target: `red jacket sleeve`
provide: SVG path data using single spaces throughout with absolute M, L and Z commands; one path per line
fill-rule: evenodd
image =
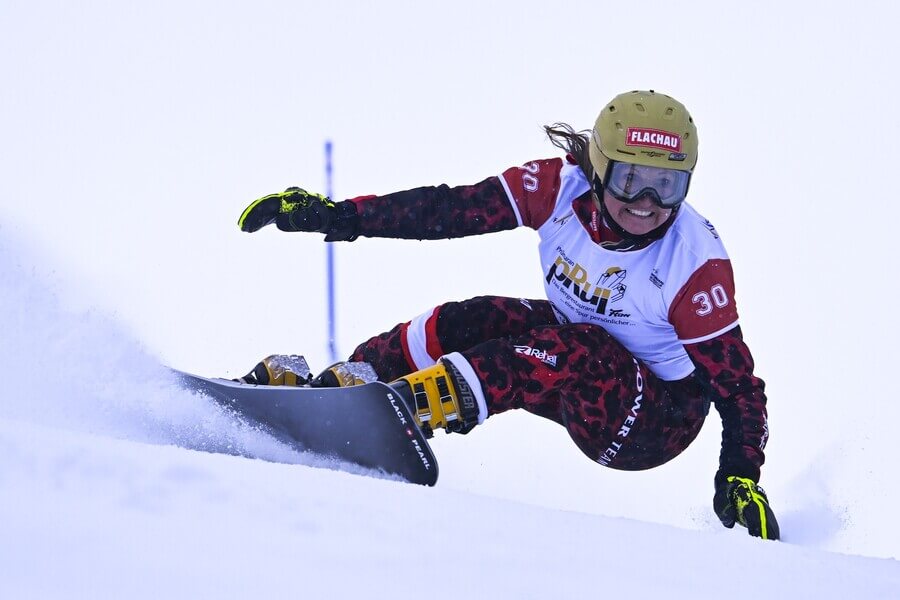
M 522 166 L 509 168 L 499 176 L 491 177 L 477 184 L 453 187 L 442 185 L 434 187 L 422 187 L 380 196 L 365 196 L 352 199 L 359 217 L 358 235 L 410 239 L 446 239 L 495 232 L 525 226 L 537 229 L 552 213 L 561 185 L 562 159 L 556 158 L 529 162 Z
M 676 295 L 670 306 L 669 321 L 674 327 L 679 339 L 688 344 L 710 338 L 725 330 L 733 328 L 738 320 L 733 273 L 730 260 L 726 258 L 709 259 L 697 269 Z
M 380 237 L 410 239 L 447 239 L 512 229 L 518 226 L 515 212 L 499 179 L 495 176 L 473 185 L 453 187 L 442 185 L 435 187 L 422 187 L 380 196 L 370 196 L 351 199 L 356 205 L 359 218 L 359 235 L 370 237 Z
M 521 225 L 537 229 L 548 219 L 554 210 L 561 185 L 561 169 L 563 165 L 562 159 L 555 158 L 529 162 L 519 167 L 513 167 L 503 172 L 501 180 L 508 195 Z
M 684 345 L 694 364 L 701 383 L 706 387 L 722 419 L 723 431 L 718 479 L 731 475 L 746 477 L 758 482 L 761 467 L 765 460 L 764 451 L 769 433 L 763 380 L 753 375 L 754 363 L 748 347 L 743 341 L 740 327 L 736 327 L 707 341 Z

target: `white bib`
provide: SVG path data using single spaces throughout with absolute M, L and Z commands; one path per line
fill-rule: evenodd
M 595 324 L 604 328 L 662 379 L 671 381 L 687 377 L 695 368 L 684 348 L 683 344 L 709 339 L 737 325 L 732 282 L 712 283 L 693 276 L 710 261 L 728 262 L 728 257 L 713 227 L 687 204 L 683 203 L 674 221 L 662 238 L 639 250 L 627 251 L 607 250 L 594 242 L 573 211 L 572 201 L 590 190 L 590 185 L 576 165 L 563 165 L 559 191 L 552 214 L 538 229 L 541 241 L 539 247 L 547 297 L 570 322 Z M 677 300 L 680 314 L 688 313 L 687 319 L 695 321 L 702 332 L 700 338 L 680 339 L 670 319 L 670 311 Z M 725 321 L 706 321 L 717 308 Z M 697 290 L 692 289 L 694 278 L 699 280 Z M 730 263 L 726 273 L 730 280 Z

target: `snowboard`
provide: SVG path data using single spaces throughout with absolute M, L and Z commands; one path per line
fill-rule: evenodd
M 399 476 L 411 483 L 433 486 L 438 478 L 438 464 L 425 437 L 398 391 L 386 384 L 378 382 L 349 387 L 327 388 L 253 385 L 222 379 L 212 379 L 174 370 L 182 387 L 207 396 L 221 405 L 262 426 L 268 433 L 296 449 L 381 471 L 386 474 Z

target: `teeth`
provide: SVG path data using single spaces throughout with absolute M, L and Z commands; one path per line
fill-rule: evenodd
M 635 209 L 629 208 L 627 208 L 628 212 L 629 212 L 637 216 L 643 217 L 647 217 L 652 215 L 652 211 L 643 211 Z

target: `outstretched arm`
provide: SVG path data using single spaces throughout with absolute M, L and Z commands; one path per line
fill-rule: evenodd
M 357 236 L 411 239 L 447 239 L 507 230 L 522 226 L 537 228 L 548 218 L 555 205 L 560 188 L 562 160 L 557 158 L 530 162 L 523 166 L 510 168 L 499 176 L 490 177 L 474 185 L 424 187 L 378 196 L 363 196 L 340 202 L 297 188 L 289 188 L 284 192 L 265 196 L 253 202 L 243 212 L 238 223 L 242 231 L 253 232 L 273 223 L 281 230 L 326 233 L 326 241 L 353 241 Z
M 328 198 L 295 187 L 257 199 L 246 208 L 237 223 L 243 231 L 254 232 L 273 223 L 282 231 L 326 233 L 326 241 L 354 241 L 358 236 L 412 239 L 447 239 L 512 229 L 518 226 L 516 214 L 498 177 L 491 177 L 477 184 L 451 188 L 445 185 L 412 189 L 381 196 L 366 196 L 335 203 Z

